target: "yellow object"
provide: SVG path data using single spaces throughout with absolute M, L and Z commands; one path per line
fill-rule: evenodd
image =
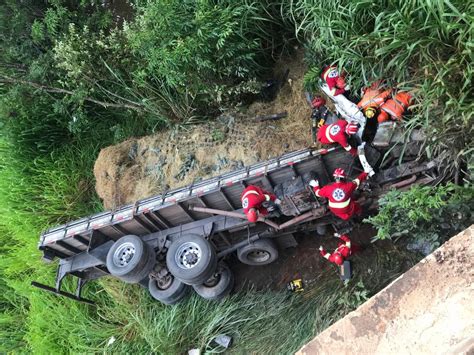
M 371 118 L 375 116 L 375 109 L 372 107 L 368 107 L 365 111 L 365 115 L 367 118 Z
M 297 279 L 288 283 L 287 287 L 288 289 L 289 290 L 293 292 L 300 292 L 304 291 L 302 279 Z

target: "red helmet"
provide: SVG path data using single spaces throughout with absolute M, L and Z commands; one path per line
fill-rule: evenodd
M 359 128 L 358 124 L 356 123 L 350 122 L 346 127 L 346 134 L 351 135 L 356 134 Z
M 337 253 L 334 256 L 334 262 L 338 265 L 342 265 L 344 263 L 344 259 L 341 254 Z
M 334 178 L 338 179 L 345 178 L 346 178 L 346 176 L 345 172 L 342 168 L 339 168 L 335 169 L 335 170 L 333 174 Z
M 336 81 L 336 86 L 341 89 L 345 87 L 346 85 L 345 79 L 343 77 L 339 76 Z
M 251 208 L 247 213 L 247 218 L 249 222 L 253 223 L 257 222 L 258 218 L 258 213 L 256 209 L 255 208 Z
M 322 97 L 321 96 L 318 96 L 314 97 L 311 103 L 313 108 L 320 108 L 322 106 L 326 104 L 326 100 Z

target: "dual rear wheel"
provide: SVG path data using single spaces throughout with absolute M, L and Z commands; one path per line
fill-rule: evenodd
M 202 297 L 209 300 L 220 300 L 230 293 L 234 284 L 234 277 L 229 267 L 222 261 L 218 263 L 215 251 L 211 244 L 205 239 L 197 235 L 185 235 L 172 242 L 166 255 L 166 268 L 161 267 L 160 272 L 154 272 L 156 261 L 156 254 L 154 249 L 137 236 L 130 235 L 120 238 L 110 249 L 107 256 L 107 267 L 110 274 L 128 283 L 137 283 L 148 279 L 148 288 L 152 297 L 167 305 L 179 303 L 189 292 L 191 287 Z M 273 241 L 266 239 L 260 239 L 237 250 L 238 259 L 243 263 L 254 266 L 269 264 L 278 258 L 278 250 Z

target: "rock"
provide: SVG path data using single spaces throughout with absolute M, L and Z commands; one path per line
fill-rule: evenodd
M 138 152 L 138 143 L 136 142 L 134 142 L 130 148 L 128 154 L 128 158 L 129 156 L 130 160 L 135 160 L 137 156 Z

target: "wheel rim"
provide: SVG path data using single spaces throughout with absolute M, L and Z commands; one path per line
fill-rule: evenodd
M 123 244 L 114 252 L 113 259 L 114 266 L 115 265 L 119 267 L 126 267 L 134 257 L 135 253 L 136 253 L 136 249 L 133 243 L 128 242 Z
M 187 242 L 180 246 L 175 255 L 175 259 L 176 263 L 180 268 L 185 269 L 191 269 L 197 265 L 200 262 L 202 254 L 201 247 L 200 249 L 199 245 L 193 242 Z
M 219 283 L 222 276 L 222 274 L 224 271 L 224 269 L 222 268 L 218 268 L 216 271 L 204 284 L 207 287 L 213 287 L 217 285 Z
M 248 260 L 255 263 L 262 263 L 268 261 L 271 257 L 271 253 L 265 250 L 255 250 L 250 252 L 247 255 Z
M 167 275 L 167 276 L 160 278 L 156 279 L 155 281 L 158 289 L 162 290 L 162 291 L 166 290 L 171 286 L 174 279 L 174 277 L 170 275 Z

